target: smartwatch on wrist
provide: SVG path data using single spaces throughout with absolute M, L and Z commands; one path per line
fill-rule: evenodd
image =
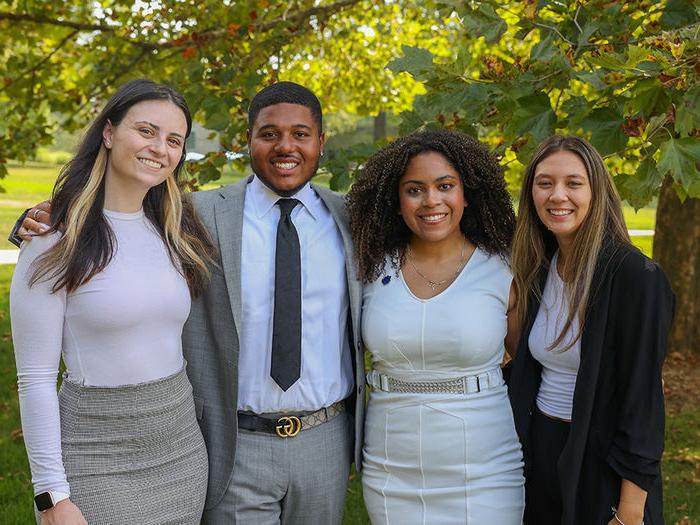
M 58 503 L 63 500 L 69 498 L 69 494 L 57 491 L 47 491 L 37 494 L 34 498 L 35 504 L 38 511 L 42 512 L 52 508 Z
M 19 248 L 21 245 L 22 239 L 18 235 L 18 231 L 22 225 L 24 220 L 31 208 L 28 208 L 21 214 L 15 223 L 8 237 L 8 240 Z

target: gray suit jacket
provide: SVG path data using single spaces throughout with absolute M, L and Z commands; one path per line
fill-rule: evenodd
M 206 509 L 216 506 L 224 496 L 232 475 L 236 448 L 239 338 L 241 318 L 241 247 L 245 190 L 248 179 L 236 184 L 219 189 L 193 193 L 192 198 L 201 219 L 210 232 L 220 257 L 221 267 L 212 269 L 211 281 L 206 292 L 193 302 L 189 318 L 183 329 L 183 349 L 187 364 L 187 372 L 193 387 L 196 411 L 209 456 L 209 478 Z M 312 185 L 335 219 L 344 243 L 351 318 L 351 347 L 354 353 L 355 387 L 354 411 L 355 425 L 355 461 L 357 468 L 361 467 L 361 456 L 364 408 L 364 372 L 360 325 L 362 292 L 353 255 L 353 249 L 343 197 L 328 190 Z

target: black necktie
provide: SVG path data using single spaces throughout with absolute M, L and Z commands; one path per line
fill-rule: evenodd
M 301 349 L 301 271 L 299 238 L 290 214 L 299 201 L 295 199 L 281 199 L 276 202 L 281 210 L 277 229 L 275 263 L 275 283 L 271 367 L 271 376 L 284 392 L 300 378 Z

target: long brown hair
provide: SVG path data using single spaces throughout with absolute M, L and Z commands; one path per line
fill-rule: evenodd
M 562 351 L 568 350 L 580 338 L 586 319 L 586 309 L 592 294 L 594 272 L 602 249 L 606 241 L 631 245 L 623 216 L 621 202 L 611 177 L 600 155 L 590 143 L 580 137 L 556 135 L 545 140 L 538 148 L 527 167 L 521 191 L 512 254 L 511 263 L 517 295 L 517 318 L 523 322 L 527 316 L 528 299 L 532 295 L 541 301 L 543 292 L 540 279 L 543 271 L 549 269 L 552 257 L 557 248 L 557 242 L 553 235 L 543 224 L 539 218 L 532 198 L 535 170 L 541 161 L 553 154 L 562 151 L 572 152 L 578 156 L 586 168 L 592 192 L 590 208 L 575 236 L 570 251 L 563 263 L 562 273 L 565 277 L 565 294 L 569 312 L 565 324 L 550 349 L 557 347 L 562 341 L 577 315 L 579 322 L 579 331 L 572 340 Z
M 123 85 L 112 97 L 87 131 L 74 158 L 62 168 L 52 193 L 51 229 L 47 233 L 61 230 L 63 234 L 58 242 L 35 262 L 29 285 L 45 279 L 54 279 L 53 292 L 64 289 L 69 293 L 88 281 L 107 266 L 113 256 L 116 242 L 113 231 L 103 214 L 105 191 L 105 174 L 109 153 L 103 144 L 102 131 L 108 121 L 117 126 L 132 106 L 145 100 L 168 100 L 182 111 L 187 121 L 187 137 L 190 133 L 192 121 L 188 107 L 183 97 L 170 87 L 147 80 L 134 80 Z M 172 175 L 160 184 L 149 189 L 143 201 L 144 213 L 157 230 L 164 242 L 175 267 L 183 274 L 193 297 L 199 295 L 207 284 L 209 275 L 208 264 L 213 261 L 213 247 L 208 233 L 197 217 L 191 204 L 181 195 L 177 181 L 185 159 L 184 145 L 182 156 Z

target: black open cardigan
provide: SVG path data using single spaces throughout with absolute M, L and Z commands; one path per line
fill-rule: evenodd
M 598 260 L 594 281 L 594 288 L 581 338 L 581 361 L 574 392 L 572 420 L 569 438 L 557 463 L 563 504 L 562 525 L 606 525 L 612 516 L 610 508 L 618 503 L 621 479 L 628 479 L 648 492 L 644 519 L 645 525 L 663 525 L 662 482 L 660 464 L 664 443 L 664 403 L 661 372 L 675 306 L 675 298 L 665 274 L 657 265 L 634 248 L 607 243 Z M 534 295 L 529 302 L 526 321 L 510 371 L 509 392 L 517 431 L 523 446 L 526 477 L 528 472 L 530 424 L 541 377 L 541 366 L 530 354 L 527 342 L 540 304 Z M 541 277 L 544 284 L 547 271 L 543 270 Z

